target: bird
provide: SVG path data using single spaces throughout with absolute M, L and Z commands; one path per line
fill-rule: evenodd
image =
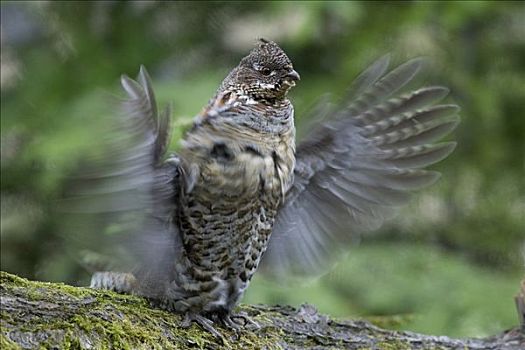
M 184 327 L 195 322 L 218 337 L 217 324 L 232 329 L 259 325 L 246 315 L 234 311 L 256 271 L 277 278 L 283 275 L 312 276 L 325 272 L 359 234 L 379 228 L 401 205 L 406 204 L 414 191 L 432 185 L 441 174 L 425 168 L 449 156 L 456 146 L 456 142 L 438 142 L 459 124 L 459 106 L 441 102 L 450 92 L 443 86 L 427 86 L 407 91 L 407 86 L 415 80 L 424 63 L 422 58 L 412 59 L 390 70 L 390 55 L 378 59 L 354 80 L 347 96 L 337 103 L 322 101 L 308 113 L 314 120 L 303 137 L 296 142 L 293 105 L 287 93 L 301 80 L 290 58 L 276 42 L 260 38 L 256 45 L 224 79 L 215 94 L 196 116 L 191 127 L 182 138 L 178 152 L 169 154 L 171 107 L 158 110 L 150 76 L 142 65 L 137 80 L 122 75 L 121 84 L 127 95 L 116 123 L 120 138 L 110 153 L 111 166 L 101 168 L 86 176 L 96 177 L 97 191 L 84 191 L 105 198 L 96 202 L 96 212 L 118 212 L 136 220 L 136 233 L 130 236 L 135 253 L 135 266 L 132 272 L 100 271 L 92 276 L 91 287 L 142 295 L 164 309 L 184 315 Z

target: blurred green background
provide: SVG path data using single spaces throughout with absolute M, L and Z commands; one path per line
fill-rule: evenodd
M 314 304 L 322 311 L 340 317 L 369 317 L 391 327 L 451 336 L 481 336 L 495 333 L 518 323 L 512 297 L 517 292 L 524 262 L 525 220 L 525 7 L 521 2 L 255 2 L 171 3 L 137 2 L 1 2 L 1 269 L 34 279 L 88 284 L 89 272 L 83 268 L 72 242 L 63 238 L 62 218 L 54 209 L 56 201 L 62 195 L 67 177 L 86 152 L 97 146 L 96 122 L 108 114 L 106 97 L 121 94 L 117 81 L 122 72 L 134 77 L 140 64 L 148 66 L 161 104 L 173 101 L 175 115 L 173 150 L 184 128 L 215 91 L 224 76 L 254 44 L 257 36 L 275 40 L 287 51 L 302 79 L 291 95 L 296 108 L 297 124 L 316 98 L 328 92 L 341 96 L 354 77 L 375 59 L 390 51 L 395 63 L 423 54 L 432 60 L 424 81 L 451 87 L 451 98 L 462 107 L 462 123 L 450 138 L 458 140 L 458 149 L 446 160 L 435 166 L 444 174 L 439 183 L 417 195 L 402 213 L 378 232 L 365 237 L 334 270 L 322 278 L 286 289 L 281 281 L 266 281 L 256 277 L 243 302 L 253 303 Z

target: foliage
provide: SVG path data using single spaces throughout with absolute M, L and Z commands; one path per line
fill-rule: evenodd
M 255 278 L 243 302 L 281 303 L 296 306 L 307 301 L 318 307 L 320 311 L 344 318 L 360 316 L 400 330 L 407 329 L 428 334 L 445 334 L 453 336 L 481 336 L 497 333 L 516 324 L 517 319 L 513 299 L 518 290 L 517 283 L 520 276 L 518 272 L 506 274 L 472 265 L 466 259 L 441 249 L 427 245 L 388 242 L 380 244 L 369 244 L 352 249 L 346 259 L 327 275 L 306 285 L 290 285 L 283 287 L 283 283 Z M 301 293 L 296 292 L 299 286 Z

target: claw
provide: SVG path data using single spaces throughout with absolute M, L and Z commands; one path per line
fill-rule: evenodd
M 223 324 L 227 327 L 233 329 L 237 331 L 242 328 L 246 328 L 250 330 L 257 330 L 262 327 L 244 312 L 241 312 L 237 314 L 231 314 L 221 315 L 220 319 Z M 240 322 L 242 319 L 242 323 Z
M 241 329 L 241 325 L 234 321 L 231 316 L 227 315 L 220 317 L 220 320 L 225 327 L 238 331 Z
M 190 313 L 186 313 L 180 327 L 186 328 L 190 327 L 192 322 L 196 322 L 199 325 L 205 330 L 212 334 L 215 338 L 221 340 L 225 344 L 225 340 L 222 334 L 217 331 L 213 326 L 214 322 L 211 320 L 201 315 L 197 314 Z
M 246 312 L 242 311 L 241 312 L 234 316 L 234 317 L 243 319 L 244 321 L 244 326 L 248 329 L 254 330 L 258 330 L 261 329 L 261 326 L 249 316 L 248 315 Z

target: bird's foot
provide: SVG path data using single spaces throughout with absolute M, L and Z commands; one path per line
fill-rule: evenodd
M 251 330 L 257 330 L 261 328 L 259 324 L 256 322 L 243 311 L 236 314 L 225 314 L 221 315 L 219 319 L 222 323 L 224 325 L 228 328 L 238 331 L 242 328 L 245 328 Z
M 190 327 L 192 322 L 194 322 L 201 326 L 205 330 L 212 334 L 215 338 L 221 340 L 224 344 L 225 340 L 223 335 L 214 328 L 214 322 L 202 315 L 188 312 L 186 313 L 180 327 L 186 328 Z

